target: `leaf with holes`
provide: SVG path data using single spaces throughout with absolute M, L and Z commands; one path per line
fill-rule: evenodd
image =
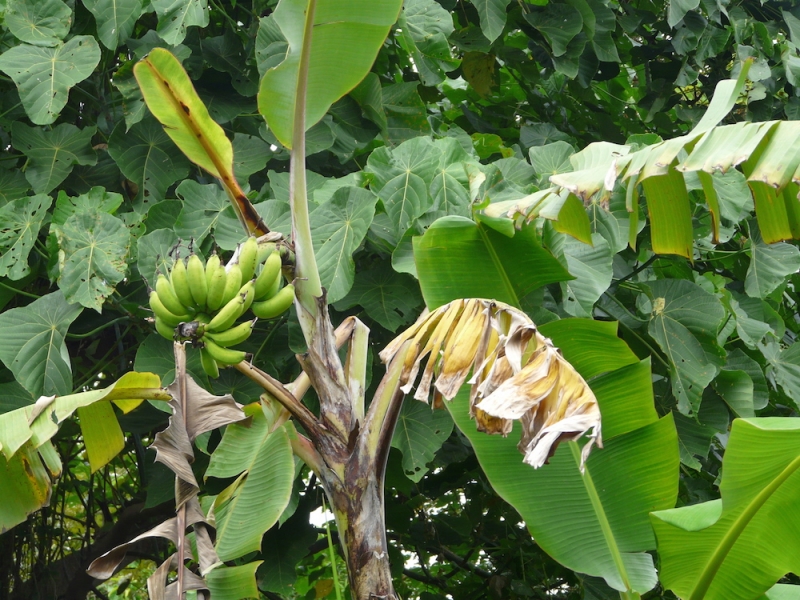
M 3 342 L 0 346 L 0 359 L 12 372 L 17 380 L 35 397 L 43 395 L 63 395 L 72 392 L 72 376 L 68 351 L 64 342 L 67 330 L 83 309 L 79 304 L 68 304 L 61 290 L 42 297 L 25 307 L 12 309 L 0 314 L 0 329 L 3 333 Z
M 104 45 L 111 50 L 116 50 L 117 46 L 129 38 L 137 20 L 141 15 L 144 8 L 142 0 L 84 0 L 84 5 L 94 15 L 97 25 L 98 36 Z
M 72 38 L 66 43 L 53 48 L 41 47 L 24 44 L 13 47 L 0 55 L 0 70 L 6 73 L 17 86 L 22 104 L 32 122 L 39 125 L 49 124 L 54 122 L 67 102 L 70 89 L 91 75 L 100 60 L 100 49 L 95 39 L 91 36 L 81 35 Z
M 56 46 L 68 34 L 72 19 L 72 11 L 69 6 L 60 0 L 8 0 L 5 11 L 4 23 L 15 36 L 22 41 L 37 46 Z
M 355 271 L 353 254 L 361 244 L 373 219 L 377 197 L 366 189 L 347 186 L 337 190 L 329 201 L 316 208 L 310 215 L 311 229 L 315 252 L 322 284 L 327 290 L 329 302 L 336 302 L 344 297 L 352 287 Z
M 403 469 L 407 477 L 414 482 L 419 482 L 428 471 L 428 464 L 432 462 L 436 453 L 449 436 L 453 428 L 453 421 L 447 411 L 439 410 L 432 410 L 428 404 L 408 398 L 404 402 L 400 412 L 391 445 L 401 451 Z
M 90 189 L 87 193 L 74 197 L 69 197 L 63 192 L 59 192 L 53 212 L 52 225 L 63 225 L 72 214 L 101 212 L 112 214 L 119 208 L 123 201 L 123 197 L 119 194 L 114 192 L 107 192 L 104 187 L 97 186 Z
M 43 221 L 52 202 L 49 196 L 40 194 L 35 196 L 20 198 L 11 202 L 0 208 L 0 277 L 8 277 L 12 280 L 20 280 L 30 272 L 28 257 L 38 236 Z
M 167 43 L 174 46 L 183 42 L 188 27 L 195 26 L 205 27 L 210 22 L 206 0 L 152 0 L 151 4 L 158 17 L 158 35 Z
M 97 161 L 96 154 L 91 145 L 91 140 L 96 130 L 93 126 L 81 130 L 71 124 L 63 123 L 47 131 L 37 127 L 29 127 L 23 123 L 17 121 L 12 124 L 12 142 L 14 147 L 28 157 L 29 162 L 25 175 L 36 193 L 48 193 L 62 183 L 76 165 L 94 165 Z
M 163 200 L 167 190 L 174 182 L 187 176 L 189 171 L 189 163 L 182 153 L 177 152 L 175 146 L 158 122 L 151 118 L 145 118 L 127 131 L 124 122 L 118 124 L 109 139 L 108 150 L 124 175 L 133 182 L 137 191 L 133 208 L 139 212 L 146 212 L 153 203 Z
M 127 270 L 127 258 L 130 242 L 130 234 L 124 223 L 118 218 L 103 212 L 82 212 L 70 216 L 63 225 L 55 228 L 63 258 L 59 280 L 59 287 L 64 291 L 67 301 L 79 303 L 88 308 L 93 308 L 99 312 L 105 299 L 114 291 L 114 286 L 124 278 Z

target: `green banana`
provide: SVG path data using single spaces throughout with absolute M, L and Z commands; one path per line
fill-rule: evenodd
M 207 282 L 207 286 L 211 286 L 211 280 L 214 273 L 221 263 L 219 256 L 215 253 L 206 261 L 205 270 L 205 274 Z
M 162 303 L 168 310 L 174 314 L 183 314 L 188 312 L 188 308 L 182 304 L 175 293 L 172 285 L 164 274 L 158 274 L 156 282 L 155 289 Z
M 157 291 L 153 290 L 150 294 L 149 300 L 151 309 L 152 309 L 156 317 L 160 318 L 165 324 L 172 327 L 176 327 L 182 322 L 190 321 L 191 319 L 190 314 L 183 314 L 177 315 L 168 310 L 164 305 L 160 299 Z
M 177 259 L 172 267 L 170 276 L 172 285 L 176 295 L 182 304 L 190 310 L 194 307 L 195 303 L 191 293 L 188 281 L 188 277 L 186 267 L 182 260 Z
M 237 364 L 245 360 L 246 354 L 244 351 L 234 350 L 228 348 L 224 348 L 218 345 L 210 339 L 204 339 L 205 348 L 210 356 L 218 363 L 224 365 L 232 365 Z
M 255 320 L 251 320 L 239 324 L 224 331 L 214 333 L 209 332 L 205 335 L 220 347 L 227 348 L 237 345 L 247 340 L 252 333 Z
M 197 254 L 193 254 L 189 259 L 187 265 L 187 278 L 190 291 L 198 310 L 202 310 L 206 304 L 208 287 L 205 272 L 205 266 L 200 258 Z
M 217 379 L 219 376 L 219 368 L 217 362 L 210 354 L 205 347 L 200 349 L 201 364 L 205 372 L 208 376 Z
M 250 236 L 244 243 L 240 244 L 239 249 L 238 263 L 242 272 L 242 281 L 249 281 L 253 276 L 257 267 L 258 249 L 257 237 Z
M 255 288 L 255 298 L 258 300 L 268 297 L 269 292 L 273 290 L 272 295 L 277 292 L 275 282 L 281 278 L 281 269 L 282 261 L 278 252 L 270 254 L 263 266 L 261 272 L 256 279 Z
M 258 317 L 264 319 L 271 319 L 280 315 L 284 312 L 291 306 L 294 299 L 294 285 L 288 284 L 271 298 L 260 302 L 254 302 L 251 307 L 253 314 Z
M 164 322 L 160 317 L 156 316 L 155 321 L 155 327 L 157 332 L 165 338 L 173 342 L 175 338 L 175 330 Z
M 275 243 L 271 242 L 266 242 L 268 243 L 258 244 L 257 263 L 259 264 L 263 263 L 268 257 L 276 248 Z
M 244 311 L 245 300 L 246 294 L 239 294 L 224 305 L 205 327 L 205 332 L 216 332 L 228 330 Z
M 231 264 L 226 270 L 227 272 L 225 286 L 222 299 L 222 305 L 226 304 L 238 294 L 242 284 L 242 271 L 238 264 Z
M 208 265 L 215 270 L 211 275 L 209 280 L 207 276 L 208 285 L 207 306 L 210 311 L 218 310 L 223 304 L 224 292 L 226 287 L 227 275 L 225 268 L 220 263 L 218 258 L 215 266 L 211 264 L 211 258 Z M 208 277 L 208 269 L 207 274 Z
M 243 306 L 242 313 L 249 309 L 253 302 L 255 298 L 255 280 L 250 280 L 242 286 L 239 293 L 244 296 Z

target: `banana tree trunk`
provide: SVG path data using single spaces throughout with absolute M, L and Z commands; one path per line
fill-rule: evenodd
M 334 510 L 340 539 L 347 565 L 350 587 L 353 600 L 400 600 L 393 588 L 388 557 L 384 513 L 383 481 L 374 472 L 364 477 L 347 478 L 343 485 L 338 481 L 328 486 L 327 492 Z

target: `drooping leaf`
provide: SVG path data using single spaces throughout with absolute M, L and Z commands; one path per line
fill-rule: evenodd
M 425 403 L 408 398 L 403 404 L 392 440 L 391 445 L 401 451 L 403 456 L 402 465 L 406 476 L 413 482 L 419 482 L 428 471 L 427 465 L 433 460 L 436 453 L 451 434 L 453 427 L 452 417 L 444 411 L 436 410 L 432 411 L 430 406 Z
M 88 308 L 93 308 L 99 312 L 106 298 L 114 291 L 115 285 L 125 278 L 130 241 L 130 232 L 121 220 L 105 212 L 82 212 L 70 216 L 63 225 L 56 228 L 60 248 L 64 255 L 58 286 L 64 291 L 67 302 L 77 302 Z
M 357 272 L 355 276 L 355 282 L 346 297 L 339 301 L 336 305 L 337 310 L 346 310 L 355 306 L 359 306 L 363 308 L 368 316 L 390 331 L 395 332 L 402 325 L 409 322 L 413 318 L 415 309 L 419 307 L 423 301 L 416 291 L 412 280 L 406 275 L 396 273 L 384 265 L 380 265 L 374 268 Z
M 129 38 L 136 22 L 143 12 L 143 0 L 85 0 L 84 5 L 94 15 L 97 25 L 98 36 L 107 49 L 114 50 L 123 42 Z
M 191 80 L 177 58 L 166 49 L 156 48 L 134 66 L 134 73 L 150 110 L 163 126 L 166 133 L 190 160 L 219 179 L 229 198 L 238 218 L 248 232 L 260 235 L 269 232 L 234 177 L 233 168 L 233 147 L 220 125 L 213 120 L 206 106 L 198 95 Z M 184 5 L 194 4 L 194 0 L 188 3 L 178 2 Z
M 540 286 L 569 279 L 570 275 L 554 256 L 542 247 L 534 227 L 526 226 L 509 238 L 484 225 L 462 217 L 453 216 L 440 219 L 430 226 L 423 236 L 414 238 L 414 253 L 421 289 L 428 308 L 433 309 L 454 299 L 466 297 L 492 298 L 518 307 L 522 298 Z
M 310 215 L 311 229 L 314 242 L 314 248 L 322 284 L 327 289 L 329 302 L 336 302 L 346 296 L 353 283 L 355 271 L 353 254 L 362 242 L 372 221 L 377 197 L 368 190 L 349 186 L 338 189 L 329 201 L 316 208 Z
M 157 121 L 151 118 L 145 118 L 127 130 L 124 123 L 117 124 L 109 139 L 109 153 L 125 176 L 134 183 L 137 192 L 134 207 L 138 212 L 146 212 L 151 205 L 164 199 L 168 188 L 176 181 L 183 178 L 188 174 L 189 164 L 185 157 L 177 152 L 174 145 Z
M 232 567 L 222 566 L 216 568 L 206 575 L 205 580 L 212 597 L 216 600 L 236 600 L 259 597 L 260 593 L 256 581 L 256 571 L 263 561 L 255 561 Z
M 714 600 L 738 597 L 757 597 L 769 589 L 788 572 L 800 571 L 798 537 L 793 533 L 800 524 L 797 511 L 791 510 L 800 490 L 800 479 L 796 475 L 800 462 L 800 425 L 796 419 L 774 418 L 738 419 L 734 421 L 723 461 L 723 473 L 720 485 L 721 499 L 685 507 L 655 512 L 651 517 L 658 541 L 662 584 L 682 598 Z
M 29 443 L 22 450 L 9 459 L 0 454 L 0 483 L 8 496 L 0 506 L 0 534 L 4 533 L 12 527 L 25 521 L 29 514 L 43 507 L 49 502 L 50 494 L 50 480 L 37 451 Z
M 110 462 L 124 448 L 125 442 L 123 434 L 116 417 L 113 408 L 110 403 L 96 403 L 84 407 L 78 408 L 77 411 L 89 461 L 91 472 L 95 472 Z
M 485 36 L 490 42 L 494 42 L 502 32 L 506 22 L 506 11 L 510 0 L 473 0 L 473 3 L 478 11 L 482 31 Z
M 655 571 L 647 551 L 654 548 L 655 542 L 647 514 L 659 506 L 672 507 L 677 495 L 678 453 L 674 426 L 670 417 L 659 419 L 654 408 L 650 370 L 635 364 L 615 370 L 592 380 L 591 386 L 597 397 L 603 417 L 604 449 L 590 455 L 581 474 L 579 448 L 572 443 L 561 445 L 548 464 L 536 471 L 513 461 L 518 451 L 513 437 L 486 436 L 475 431 L 467 413 L 468 397 L 463 391 L 452 403 L 446 404 L 457 425 L 470 441 L 481 465 L 495 491 L 516 508 L 541 548 L 570 569 L 604 578 L 616 590 L 629 589 L 643 593 L 656 584 Z M 552 341 L 561 348 L 566 359 L 573 363 L 574 352 L 590 354 L 582 337 L 573 338 L 551 330 Z M 619 494 L 621 488 L 634 493 Z M 616 335 L 607 339 L 616 343 Z M 594 353 L 603 353 L 600 345 Z M 630 414 L 640 417 L 631 421 Z
M 749 243 L 751 260 L 745 280 L 745 291 L 749 296 L 763 299 L 784 282 L 786 276 L 797 272 L 800 268 L 800 250 L 795 246 L 782 242 L 767 245 L 762 238 L 758 226 L 755 221 L 751 221 L 750 226 L 751 239 Z
M 413 58 L 423 84 L 427 86 L 437 85 L 445 80 L 445 73 L 458 67 L 458 60 L 452 57 L 448 36 L 454 31 L 452 15 L 434 0 L 406 0 L 403 4 L 403 10 L 398 21 L 400 32 L 399 41 L 408 54 Z
M 684 280 L 660 280 L 646 283 L 652 295 L 652 316 L 647 330 L 668 357 L 670 363 L 673 394 L 678 401 L 678 409 L 687 415 L 698 410 L 704 389 L 716 375 L 717 369 L 708 359 L 701 343 L 702 339 L 714 339 L 726 313 L 717 298 L 691 282 Z
M 261 537 L 278 519 L 289 501 L 294 477 L 294 463 L 288 435 L 284 426 L 270 433 L 271 425 L 259 408 L 248 428 L 234 424 L 227 428 L 222 441 L 212 455 L 205 477 L 234 477 L 246 472 L 246 478 L 234 481 L 233 488 L 221 495 L 215 508 L 217 533 L 216 550 L 222 560 L 231 560 L 261 548 Z
M 12 124 L 13 146 L 28 157 L 30 162 L 25 172 L 26 177 L 37 194 L 48 193 L 62 183 L 76 165 L 96 165 L 97 158 L 90 142 L 96 131 L 94 127 L 88 127 L 81 130 L 71 124 L 63 123 L 46 132 L 43 128 L 31 127 L 17 121 Z
M 205 27 L 210 22 L 206 0 L 152 0 L 152 6 L 158 16 L 158 34 L 167 44 L 177 45 L 183 42 L 187 32 L 187 28 L 193 26 Z
M 70 89 L 91 75 L 100 60 L 100 49 L 94 37 L 79 34 L 65 43 L 52 48 L 34 46 L 26 44 L 15 46 L 0 55 L 0 69 L 10 77 L 17 86 L 23 106 L 31 121 L 38 125 L 46 125 L 54 122 L 67 102 Z
M 60 0 L 8 0 L 5 10 L 4 23 L 13 34 L 23 42 L 38 46 L 56 46 L 68 34 L 72 19 L 72 11 L 69 6 Z
M 20 198 L 11 202 L 0 208 L 0 277 L 7 277 L 12 280 L 19 280 L 25 277 L 30 271 L 28 257 L 38 236 L 43 221 L 52 202 L 51 198 L 43 194 L 39 194 L 35 196 Z
M 568 3 L 552 3 L 540 11 L 530 13 L 526 15 L 526 19 L 545 36 L 552 48 L 554 56 L 558 57 L 564 55 L 570 42 L 581 30 L 583 26 L 583 20 L 578 9 Z
M 390 28 L 396 20 L 402 4 L 401 0 L 377 0 L 343 3 L 332 0 L 318 0 L 315 4 L 313 31 L 309 50 L 305 123 L 307 130 L 321 119 L 333 103 L 355 87 L 369 71 Z M 292 126 L 295 108 L 300 61 L 304 40 L 304 13 L 307 9 L 308 0 L 283 0 L 271 16 L 289 45 L 283 62 L 267 71 L 262 78 L 258 99 L 259 109 L 276 138 L 287 148 L 292 148 Z
M 69 326 L 84 309 L 78 304 L 70 304 L 65 300 L 63 291 L 57 291 L 42 297 L 25 307 L 12 309 L 0 314 L 0 328 L 3 332 L 3 343 L 0 347 L 0 360 L 11 370 L 15 377 L 33 396 L 66 394 L 72 391 L 72 376 L 69 355 L 64 341 Z

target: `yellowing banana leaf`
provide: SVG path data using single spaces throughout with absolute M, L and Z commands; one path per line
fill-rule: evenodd
M 490 298 L 518 307 L 522 299 L 530 292 L 546 284 L 573 279 L 556 257 L 542 247 L 534 226 L 524 226 L 510 238 L 481 223 L 463 217 L 451 216 L 438 219 L 428 229 L 424 235 L 413 239 L 414 257 L 422 293 L 428 307 L 433 309 L 455 299 L 467 297 Z
M 610 586 L 635 598 L 656 585 L 656 574 L 649 551 L 655 548 L 655 539 L 647 517 L 651 511 L 673 506 L 677 496 L 679 460 L 676 431 L 671 416 L 658 418 L 654 405 L 649 365 L 637 362 L 630 350 L 623 353 L 625 365 L 617 366 L 607 362 L 607 344 L 619 345 L 619 340 L 607 324 L 589 321 L 573 321 L 581 327 L 572 327 L 572 320 L 542 330 L 587 380 L 598 401 L 603 420 L 604 449 L 592 451 L 581 473 L 581 447 L 575 442 L 562 443 L 547 465 L 535 470 L 517 460 L 515 433 L 507 438 L 488 436 L 476 431 L 468 416 L 469 394 L 464 391 L 446 405 L 457 425 L 470 441 L 492 487 L 519 512 L 538 545 L 557 561 L 575 571 L 604 578 Z M 591 349 L 586 349 L 589 338 L 600 342 Z
M 262 78 L 258 98 L 259 110 L 277 139 L 287 148 L 293 147 L 293 122 L 300 99 L 305 102 L 305 131 L 321 119 L 333 103 L 357 86 L 369 71 L 391 27 L 397 19 L 403 0 L 282 0 L 272 16 L 289 44 L 286 58 L 277 66 L 267 71 Z
M 800 420 L 774 417 L 768 418 L 736 419 L 733 424 L 723 462 L 722 479 L 720 485 L 721 499 L 685 507 L 654 512 L 651 517 L 658 543 L 662 584 L 685 600 L 733 600 L 757 598 L 766 592 L 768 597 L 782 597 L 769 589 L 788 572 L 800 573 L 800 512 L 796 509 L 800 492 Z
M 0 490 L 16 490 L 14 500 L 0 502 L 0 533 L 25 520 L 27 515 L 45 506 L 49 499 L 51 484 L 45 465 L 53 477 L 60 473 L 60 462 L 49 441 L 58 431 L 59 425 L 77 410 L 81 411 L 81 424 L 92 470 L 96 470 L 105 465 L 121 450 L 119 425 L 108 401 L 116 402 L 127 413 L 145 399 L 170 400 L 170 394 L 160 387 L 160 379 L 152 373 L 129 372 L 108 388 L 63 396 L 42 396 L 36 403 L 0 415 Z M 102 403 L 106 410 L 95 410 Z
M 164 48 L 155 48 L 134 67 L 134 74 L 150 111 L 163 126 L 165 131 L 185 155 L 193 162 L 219 179 L 229 196 L 238 217 L 247 231 L 259 235 L 269 231 L 253 206 L 238 184 L 233 171 L 233 147 L 221 127 L 214 121 L 196 91 L 188 75 L 176 57 Z
M 651 225 L 653 250 L 659 253 L 671 253 L 691 257 L 692 236 L 691 207 L 686 183 L 679 178 L 680 173 L 697 172 L 703 185 L 703 194 L 712 214 L 715 239 L 719 236 L 720 201 L 708 176 L 738 168 L 745 174 L 754 200 L 760 228 L 767 243 L 800 238 L 800 203 L 798 199 L 800 175 L 800 123 L 792 120 L 715 126 L 733 106 L 746 81 L 749 61 L 744 64 L 738 80 L 725 80 L 719 83 L 706 113 L 693 131 L 680 137 L 662 141 L 631 153 L 626 145 L 615 148 L 601 143 L 592 144 L 569 158 L 575 170 L 550 177 L 555 187 L 503 206 L 490 206 L 487 210 L 492 216 L 521 214 L 529 218 L 537 217 L 546 204 L 566 190 L 584 202 L 603 205 L 609 193 L 617 183 L 626 185 L 630 199 L 637 197 L 639 184 L 644 188 Z M 630 202 L 627 210 L 634 211 L 636 207 Z

